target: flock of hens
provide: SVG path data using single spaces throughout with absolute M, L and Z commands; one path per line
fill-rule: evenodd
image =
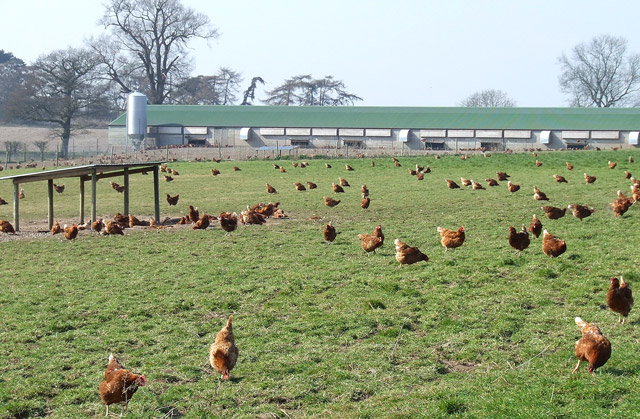
M 217 216 L 205 214 L 200 215 L 197 207 L 189 206 L 189 213 L 177 220 L 177 224 L 193 224 L 193 229 L 206 229 L 212 221 L 218 220 L 221 227 L 228 235 L 236 229 L 239 221 L 243 224 L 263 224 L 268 217 L 287 218 L 285 212 L 278 208 L 279 202 L 266 204 L 260 203 L 246 209 L 239 214 L 224 212 Z M 110 404 L 121 403 L 125 411 L 129 401 L 138 388 L 146 383 L 145 377 L 125 369 L 112 354 L 99 389 L 101 398 L 107 407 L 107 416 Z M 582 338 L 575 344 L 575 354 L 579 361 L 573 372 L 577 371 L 582 361 L 588 362 L 590 373 L 605 364 L 611 355 L 611 345 L 596 324 L 583 321 L 579 316 L 574 321 L 581 328 Z M 92 223 L 61 227 L 57 221 L 53 224 L 52 234 L 64 233 L 65 237 L 71 240 L 76 238 L 79 230 L 90 228 L 103 234 L 123 234 L 124 228 L 140 225 L 153 229 L 170 228 L 172 223 L 170 218 L 159 224 L 152 216 L 149 221 L 141 221 L 132 215 L 124 215 L 117 213 L 113 221 L 100 219 Z M 566 242 L 557 238 L 542 228 L 542 224 L 535 213 L 528 229 L 525 224 L 518 232 L 513 226 L 509 227 L 508 242 L 519 254 L 528 248 L 531 242 L 529 232 L 537 239 L 542 232 L 542 251 L 549 257 L 558 257 L 566 251 Z M 210 364 L 225 379 L 229 379 L 229 373 L 235 366 L 238 356 L 232 328 L 232 316 L 218 334 L 209 351 Z M 633 304 L 632 290 L 623 278 L 612 277 L 606 300 L 610 309 L 619 314 L 618 322 L 624 324 Z M 625 171 L 625 178 L 631 180 L 632 197 L 627 197 L 621 191 L 617 191 L 617 199 L 610 203 L 616 217 L 621 216 L 640 198 L 640 182 Z M 581 221 L 593 214 L 594 209 L 581 204 L 571 204 L 564 208 L 560 208 L 547 205 L 541 207 L 548 219 L 558 219 L 565 216 L 567 209 Z M 395 239 L 396 259 L 401 266 L 429 260 L 428 256 L 417 248 Z M 457 229 L 437 228 L 445 251 L 462 246 L 465 240 L 465 229 L 463 225 Z M 384 244 L 383 226 L 377 225 L 372 234 L 358 234 L 362 248 L 369 255 Z M 520 190 L 520 186 L 510 181 L 508 173 L 497 171 L 497 179 L 486 178 L 487 187 L 498 186 L 498 181 L 507 181 L 508 191 L 512 194 Z M 336 238 L 338 233 L 330 221 L 324 228 L 323 235 L 326 242 L 331 244 Z M 409 170 L 410 175 L 422 180 L 425 173 L 431 173 L 431 168 L 417 165 Z M 361 186 L 361 209 L 366 210 L 370 206 L 369 189 L 365 184 Z M 351 186 L 345 178 L 340 177 L 332 186 L 335 194 L 345 193 L 344 188 Z M 460 177 L 463 187 L 471 187 L 477 190 L 485 188 L 481 183 Z M 170 183 L 179 172 L 162 165 L 159 170 L 168 173 L 164 179 Z M 307 182 L 306 188 L 301 182 L 293 182 L 297 191 L 318 188 L 314 182 Z M 13 227 L 8 221 L 0 220 L 0 231 L 15 234 Z M 549 201 L 547 195 L 534 185 L 534 200 Z M 341 201 L 324 195 L 324 204 L 329 207 L 337 206 Z M 166 195 L 168 205 L 178 205 L 179 195 Z M 461 189 L 459 185 L 452 180 L 446 179 L 448 189 Z M 596 182 L 596 177 L 584 173 L 585 183 Z M 278 194 L 277 190 L 267 182 L 266 189 L 269 194 Z M 554 174 L 557 183 L 568 183 L 563 176 Z M 111 185 L 117 192 L 123 192 L 124 188 L 111 181 Z M 285 174 L 287 169 L 274 163 L 274 168 Z M 53 185 L 58 193 L 64 193 L 64 186 Z M 211 169 L 212 177 L 220 174 L 219 169 Z M 615 168 L 617 163 L 608 161 L 609 169 Z M 573 165 L 566 161 L 567 170 L 574 170 Z M 396 167 L 402 166 L 396 158 L 392 158 Z M 309 163 L 301 161 L 300 167 L 305 168 Z M 346 171 L 354 171 L 353 167 L 347 164 Z M 536 166 L 541 166 L 542 162 L 536 159 Z M 293 162 L 293 168 L 298 167 L 298 163 Z M 233 171 L 241 171 L 235 165 Z M 24 199 L 24 190 L 19 196 Z M 629 164 L 634 161 L 629 156 Z M 332 167 L 326 163 L 327 169 Z

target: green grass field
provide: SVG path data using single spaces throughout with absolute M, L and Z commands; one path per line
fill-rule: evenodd
M 228 238 L 217 224 L 203 232 L 186 228 L 160 231 L 128 230 L 125 237 L 105 237 L 84 232 L 72 243 L 60 236 L 4 242 L 0 286 L 0 417 L 101 417 L 105 412 L 97 391 L 111 351 L 130 369 L 146 375 L 148 385 L 138 390 L 130 404 L 128 417 L 378 417 L 382 416 L 469 417 L 630 417 L 637 414 L 640 365 L 637 309 L 622 327 L 604 302 L 611 276 L 621 276 L 637 288 L 640 214 L 634 205 L 624 217 L 615 218 L 609 206 L 619 188 L 630 195 L 624 169 L 640 176 L 640 151 L 539 152 L 543 166 L 536 168 L 532 154 L 460 157 L 404 157 L 398 169 L 389 158 L 346 161 L 309 160 L 310 167 L 294 169 L 288 161 L 279 161 L 288 171 L 282 175 L 268 161 L 169 164 L 181 173 L 173 183 L 161 182 L 161 195 L 180 193 L 180 205 L 171 208 L 161 199 L 162 216 L 183 216 L 189 203 L 206 212 L 239 211 L 251 204 L 278 200 L 290 219 L 270 219 L 264 226 L 241 226 Z M 597 323 L 613 345 L 609 362 L 590 376 L 585 365 L 575 374 L 574 342 L 580 337 L 574 316 Z M 528 225 L 535 212 L 547 230 L 567 242 L 568 252 L 554 260 L 544 256 L 540 237 L 518 257 L 507 241 L 509 226 Z M 208 348 L 231 313 L 240 357 L 230 379 L 218 387 L 218 376 L 208 364 Z M 532 196 L 535 184 L 551 198 L 549 205 L 588 204 L 598 211 L 582 222 L 570 215 L 558 220 L 548 220 Z M 22 227 L 46 218 L 46 182 L 23 185 L 27 196 L 21 203 Z M 511 196 L 505 184 L 482 191 L 446 189 L 445 178 L 483 180 L 505 170 L 522 189 Z M 152 214 L 152 176 L 132 175 L 131 212 L 142 219 Z M 66 179 L 67 190 L 56 198 L 56 218 L 69 224 L 78 213 L 78 182 Z M 428 254 L 430 262 L 398 268 L 392 245 L 396 237 Z M 98 187 L 98 215 L 111 216 L 122 209 L 122 197 L 101 180 Z M 464 224 L 468 238 L 462 248 L 444 253 L 435 227 L 456 228 Z M 356 235 L 371 231 L 381 223 L 386 239 L 378 254 L 366 256 Z M 323 205 L 322 195 L 335 196 L 330 187 L 341 175 L 351 183 L 335 209 Z M 331 246 L 322 241 L 322 228 L 330 219 L 341 234 Z M 372 197 L 370 210 L 360 210 L 360 186 L 366 182 Z M 432 167 L 422 182 L 407 173 L 417 163 Z M 296 192 L 294 181 L 318 183 L 318 190 Z M 0 196 L 9 199 L 12 184 L 0 183 Z M 0 207 L 0 218 L 11 220 L 11 205 Z M 593 185 L 584 183 L 583 171 L 599 177 Z M 266 194 L 266 181 L 279 190 L 276 196 Z M 556 184 L 553 173 L 567 177 L 569 184 Z M 212 178 L 210 168 L 218 167 L 223 174 Z M 618 161 L 618 167 L 609 171 L 607 160 Z M 565 160 L 576 166 L 572 173 L 566 169 Z M 356 170 L 348 173 L 343 164 L 350 163 Z M 638 163 L 626 163 L 630 153 Z

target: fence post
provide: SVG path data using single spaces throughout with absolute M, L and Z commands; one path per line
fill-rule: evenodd
M 9 154 L 8 150 L 7 152 L 6 150 L 5 160 L 4 169 L 6 170 L 8 166 Z
M 59 165 L 59 144 L 56 143 L 56 162 L 55 166 L 58 167 Z

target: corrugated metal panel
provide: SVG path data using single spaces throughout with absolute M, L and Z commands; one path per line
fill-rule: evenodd
M 502 138 L 502 130 L 476 130 L 476 137 L 479 138 Z
M 286 135 L 303 136 L 307 136 L 311 135 L 311 129 L 309 128 L 286 128 Z
M 366 136 L 371 137 L 390 137 L 391 135 L 391 130 L 389 129 L 366 129 Z
M 351 129 L 347 128 L 345 129 L 339 129 L 339 135 L 342 136 L 364 136 L 364 129 Z
M 523 108 L 391 107 L 366 107 L 242 106 L 153 105 L 147 105 L 147 125 L 177 124 L 187 126 L 230 127 L 243 127 L 248 126 L 269 128 L 284 127 L 329 128 L 376 128 L 399 129 L 410 127 L 414 129 L 453 129 L 566 130 L 640 130 L 640 108 Z M 109 125 L 116 126 L 125 126 L 126 114 L 123 114 Z
M 459 129 L 455 130 L 448 130 L 448 137 L 453 138 L 470 138 L 474 137 L 474 130 L 466 130 Z
M 337 136 L 337 129 L 335 128 L 313 128 L 312 132 L 314 136 Z
M 261 128 L 260 130 L 260 134 L 262 135 L 283 136 L 285 132 L 285 128 Z
M 611 140 L 615 140 L 619 139 L 619 131 L 592 131 L 591 134 L 591 138 L 594 139 Z
M 446 137 L 446 132 L 445 128 L 440 130 L 420 130 L 420 136 L 423 137 L 443 138 Z
M 504 138 L 521 139 L 530 139 L 531 137 L 531 131 L 529 130 L 505 130 L 504 133 Z
M 589 131 L 563 131 L 562 134 L 562 138 L 565 139 L 588 139 L 589 137 Z

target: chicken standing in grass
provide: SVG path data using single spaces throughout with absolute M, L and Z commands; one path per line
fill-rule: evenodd
M 615 217 L 619 217 L 625 214 L 631 206 L 633 203 L 633 199 L 618 199 L 610 203 L 610 205 L 613 209 L 613 210 Z
M 522 251 L 529 247 L 530 243 L 530 238 L 525 225 L 522 225 L 521 232 L 516 232 L 515 228 L 510 225 L 509 230 L 510 231 L 508 240 L 511 247 L 512 247 L 516 250 L 518 255 L 520 255 Z
M 176 206 L 179 200 L 179 194 L 178 194 L 173 197 L 172 197 L 168 194 L 166 194 L 166 198 L 168 203 L 170 206 Z
M 231 370 L 235 367 L 237 360 L 239 351 L 235 344 L 235 340 L 232 327 L 232 316 L 230 316 L 225 326 L 218 333 L 214 342 L 211 346 L 209 352 L 209 360 L 211 365 L 216 371 L 222 375 L 222 379 L 229 379 Z
M 567 208 L 572 211 L 573 215 L 581 221 L 583 220 L 581 219 L 588 217 L 596 211 L 594 209 L 584 205 L 574 204 L 570 204 Z
M 343 187 L 335 183 L 333 183 L 332 186 L 334 193 L 344 193 L 344 191 Z
M 437 230 L 441 237 L 441 245 L 445 248 L 445 252 L 449 249 L 454 249 L 463 245 L 466 237 L 464 225 L 457 230 L 452 230 L 445 228 L 441 227 L 437 227 Z
M 500 171 L 496 172 L 497 177 L 499 181 L 508 181 L 508 178 L 511 176 L 506 173 L 506 172 L 505 172 Z
M 574 167 L 571 163 L 567 162 L 566 161 L 566 166 L 568 170 L 572 171 L 574 168 Z
M 102 400 L 106 405 L 106 416 L 109 416 L 109 408 L 111 404 L 119 403 L 123 405 L 122 411 L 125 413 L 129 402 L 139 387 L 143 386 L 147 383 L 144 375 L 135 374 L 125 369 L 115 358 L 112 353 L 109 357 L 109 362 L 105 373 L 104 378 L 99 387 L 100 396 Z
M 463 177 L 460 177 L 461 183 L 464 186 L 471 186 L 472 184 L 472 182 L 470 180 Z
M 584 322 L 580 317 L 575 317 L 575 323 L 581 328 L 582 338 L 575 343 L 575 354 L 578 359 L 577 365 L 573 371 L 573 373 L 577 372 L 581 363 L 585 361 L 589 363 L 589 373 L 593 373 L 594 370 L 604 365 L 610 357 L 612 351 L 610 342 L 602 333 L 596 324 Z
M 568 183 L 568 181 L 564 177 L 560 175 L 554 174 L 553 176 L 557 183 Z
M 479 183 L 473 180 L 471 180 L 472 188 L 475 190 L 485 190 L 485 188 Z
M 65 224 L 63 228 L 64 232 L 64 237 L 69 240 L 72 240 L 76 238 L 78 234 L 78 225 L 74 224 L 70 226 L 68 226 Z
M 631 289 L 621 276 L 620 281 L 618 279 L 612 276 L 610 288 L 607 294 L 606 299 L 608 307 L 614 312 L 619 313 L 619 318 L 618 322 L 624 324 L 628 315 L 632 308 L 634 302 Z
M 345 179 L 341 177 L 339 177 L 339 182 L 341 186 L 346 187 L 350 187 L 350 186 L 349 182 Z
M 196 222 L 198 221 L 200 217 L 198 207 L 195 207 L 195 208 L 191 205 L 189 205 L 189 217 L 190 221 L 195 223 Z
M 566 244 L 565 240 L 560 240 L 551 234 L 545 229 L 543 233 L 543 252 L 548 256 L 553 257 L 557 257 L 563 254 L 566 250 Z
M 331 222 L 328 223 L 330 224 L 326 224 L 324 229 L 323 231 L 323 235 L 325 242 L 330 243 L 332 243 L 335 239 L 337 235 L 337 233 L 335 227 L 333 227 Z
M 53 236 L 62 232 L 62 229 L 58 221 L 55 221 L 52 226 L 51 233 Z
M 201 217 L 196 221 L 194 226 L 192 228 L 193 230 L 198 229 L 200 229 L 204 230 L 208 228 L 210 224 L 210 220 L 209 216 L 205 213 L 203 213 Z
M 596 180 L 596 176 L 591 176 L 586 173 L 584 173 L 584 176 L 586 183 L 594 183 Z
M 396 259 L 400 264 L 400 266 L 407 264 L 407 265 L 415 263 L 422 261 L 428 262 L 429 260 L 428 256 L 420 251 L 417 247 L 411 247 L 396 238 L 394 242 L 396 251 Z
M 361 247 L 369 256 L 370 252 L 375 252 L 378 247 L 382 245 L 383 238 L 368 234 L 359 234 L 358 237 L 361 241 Z
M 65 189 L 65 185 L 58 185 L 54 183 L 53 186 L 57 193 L 61 194 L 63 193 Z
M 364 211 L 364 209 L 368 209 L 370 204 L 370 198 L 365 196 L 363 194 L 361 203 L 361 207 Z
M 314 182 L 306 181 L 307 185 L 310 190 L 313 189 L 317 189 L 317 184 L 313 183 Z
M 509 179 L 507 186 L 508 184 L 508 189 L 511 194 L 515 193 L 516 192 L 520 189 L 520 185 L 518 184 L 512 183 L 511 179 L 510 181 Z
M 306 191 L 306 187 L 299 182 L 294 182 L 295 189 L 298 191 Z
M 225 235 L 229 235 L 237 229 L 238 221 L 238 217 L 236 213 L 222 212 L 219 217 L 220 227 L 225 231 Z
M 324 200 L 325 205 L 330 207 L 334 207 L 340 203 L 342 201 L 340 200 L 336 200 L 332 198 L 324 196 L 323 198 Z
M 541 208 L 545 213 L 545 214 L 549 219 L 554 220 L 564 217 L 566 212 L 567 208 L 560 208 L 552 206 L 542 206 Z
M 450 189 L 456 189 L 460 188 L 460 187 L 457 183 L 452 180 L 448 179 L 446 179 L 447 187 Z
M 544 200 L 548 201 L 549 199 L 546 195 L 546 194 L 539 190 L 540 189 L 536 186 L 533 187 L 534 193 L 534 199 L 537 200 Z
M 369 190 L 366 185 L 367 184 L 363 184 L 361 190 L 362 195 L 366 197 L 369 196 Z
M 266 185 L 266 189 L 268 193 L 273 194 L 277 194 L 277 190 L 274 187 L 267 183 Z

